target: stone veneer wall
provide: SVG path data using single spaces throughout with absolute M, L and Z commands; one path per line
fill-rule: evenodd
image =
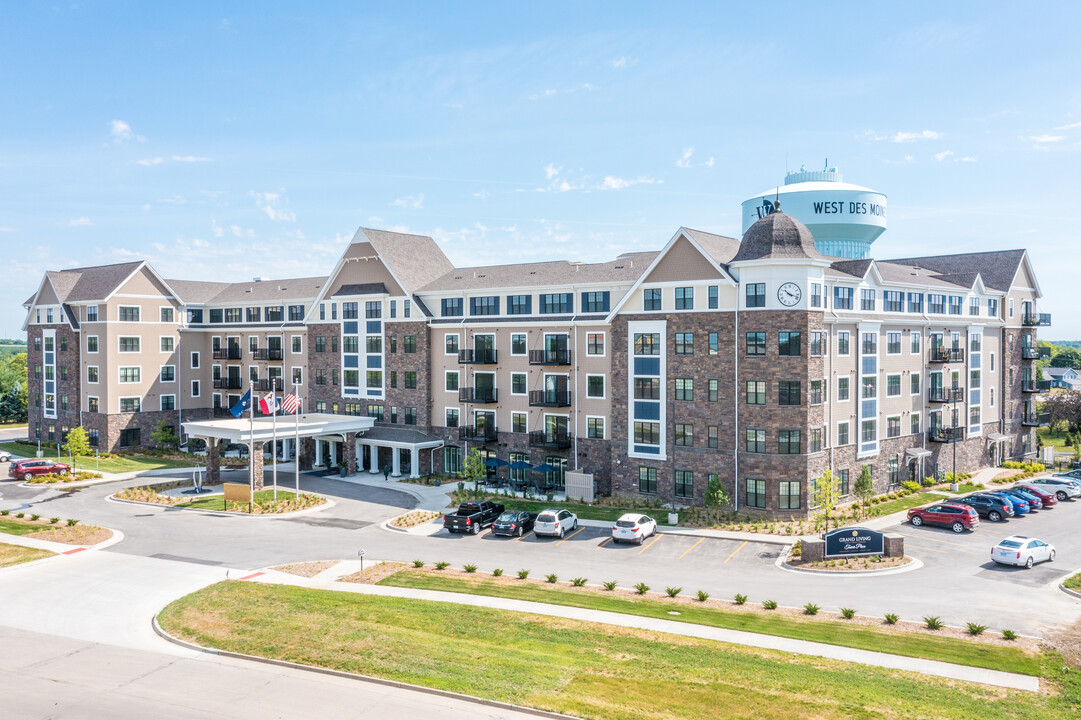
M 341 327 L 338 322 L 310 325 L 307 330 L 308 366 L 306 373 L 308 379 L 307 394 L 302 410 L 306 413 L 315 411 L 316 402 L 326 402 L 326 412 L 332 412 L 333 403 L 342 403 L 340 370 L 341 364 Z M 316 337 L 326 337 L 326 351 L 321 353 L 316 351 Z M 325 385 L 316 385 L 316 378 L 321 369 L 325 374 Z M 339 371 L 339 385 L 333 385 L 333 371 Z M 332 338 L 336 338 L 338 351 L 332 351 Z
M 430 413 L 432 393 L 430 359 L 430 331 L 425 323 L 387 321 L 384 327 L 384 349 L 385 369 L 384 380 L 386 396 L 385 418 L 389 423 L 391 406 L 398 408 L 398 426 L 404 426 L 404 407 L 413 407 L 417 408 L 417 429 L 427 431 L 430 424 Z M 404 353 L 404 339 L 406 335 L 416 335 L 416 353 Z M 417 373 L 417 385 L 415 389 L 405 389 L 405 374 L 409 370 Z M 390 371 L 397 372 L 397 388 L 390 388 Z M 397 339 L 396 353 L 390 353 L 390 340 L 393 336 Z

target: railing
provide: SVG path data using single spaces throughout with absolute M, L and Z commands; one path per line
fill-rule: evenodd
M 955 403 L 964 401 L 964 388 L 956 387 L 931 387 L 928 391 L 928 401 L 936 403 Z
M 529 396 L 529 405 L 541 407 L 567 407 L 571 405 L 571 392 L 566 390 L 540 390 L 538 391 L 530 391 Z
M 498 432 L 497 427 L 488 425 L 479 428 L 475 426 L 463 426 L 459 427 L 459 441 L 465 442 L 469 441 L 476 442 L 492 442 L 497 440 L 498 436 Z
M 213 407 L 213 417 L 218 418 L 228 417 L 232 417 L 232 415 L 228 408 L 217 406 Z
M 494 388 L 481 388 L 465 387 L 459 389 L 459 402 L 486 404 L 498 402 L 497 395 L 497 390 Z
M 255 381 L 254 384 L 255 389 L 259 391 L 281 391 L 283 388 L 282 378 L 271 378 Z
M 964 439 L 965 435 L 965 427 L 939 427 L 937 428 L 931 428 L 928 432 L 928 438 L 930 442 L 949 443 L 956 442 Z
M 1022 384 L 1021 391 L 1027 393 L 1049 392 L 1053 381 L 1048 380 L 1032 381 L 1034 380 L 1022 380 Z
M 460 350 L 458 354 L 458 362 L 461 364 L 497 364 L 497 351 L 493 349 L 489 350 Z
M 956 362 L 964 362 L 965 350 L 961 348 L 953 348 L 942 346 L 933 346 L 930 350 L 930 362 L 941 362 L 945 363 Z
M 254 353 L 254 359 L 265 361 L 281 361 L 283 358 L 283 349 L 267 349 L 257 349 Z
M 229 348 L 213 350 L 212 355 L 213 359 L 218 360 L 226 359 L 231 360 L 237 360 L 242 359 L 242 350 L 238 347 L 231 347 Z
M 1025 426 L 1036 427 L 1046 426 L 1050 424 L 1050 413 L 1034 413 L 1030 412 L 1022 415 L 1021 425 Z
M 529 364 L 534 365 L 567 365 L 571 364 L 571 350 L 559 349 L 561 350 L 531 350 L 529 353 Z
M 1040 359 L 1040 349 L 1036 346 L 1022 345 L 1021 350 L 1021 354 L 1023 359 L 1027 360 Z
M 1022 316 L 1022 326 L 1051 326 L 1051 315 L 1048 313 L 1039 313 L 1037 314 L 1027 314 Z
M 552 448 L 566 448 L 571 446 L 572 440 L 568 432 L 564 431 L 551 432 L 547 431 L 535 431 L 529 433 L 529 446 Z
M 239 378 L 219 378 L 213 380 L 213 389 L 241 389 L 243 386 L 243 381 Z

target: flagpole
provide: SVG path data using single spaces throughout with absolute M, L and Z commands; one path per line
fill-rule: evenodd
M 254 387 L 252 382 L 249 378 L 249 389 L 248 393 L 249 401 L 250 435 L 249 456 L 249 483 L 250 487 L 249 500 L 249 514 L 252 512 L 254 496 L 254 459 L 255 451 L 254 428 L 254 395 L 253 391 Z
M 272 395 L 275 405 L 272 415 L 272 458 L 274 462 L 273 473 L 273 497 L 276 502 L 277 498 L 277 450 L 276 427 L 277 406 L 276 389 L 272 379 Z
M 295 476 L 296 494 L 298 498 L 300 494 L 299 489 L 299 474 L 300 476 L 299 465 L 300 460 L 299 443 L 300 438 L 299 431 L 299 419 L 301 412 L 299 393 L 298 387 L 294 383 L 294 395 L 297 401 L 297 406 L 295 410 L 296 419 L 295 423 L 296 427 L 295 448 Z

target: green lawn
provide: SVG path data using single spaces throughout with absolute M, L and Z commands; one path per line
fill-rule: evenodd
M 1081 573 L 1078 573 L 1064 580 L 1064 587 L 1077 591 L 1081 591 Z
M 18 422 L 0 423 L 0 429 L 20 428 L 20 427 L 24 428 L 28 426 L 27 422 L 23 421 L 24 422 Z
M 169 468 L 204 467 L 205 463 L 199 455 L 199 460 L 179 461 L 135 453 L 122 455 L 118 458 L 103 458 L 96 462 L 93 456 L 77 458 L 70 464 L 67 455 L 61 454 L 60 461 L 77 469 L 113 473 L 141 472 L 154 469 Z M 36 456 L 37 445 L 19 442 L 0 443 L 0 448 L 17 455 L 32 458 Z M 57 459 L 55 451 L 46 450 L 44 456 L 51 459 Z
M 1041 439 L 1044 446 L 1054 446 L 1058 452 L 1073 452 L 1073 447 L 1065 445 L 1067 434 L 1065 431 L 1053 431 L 1048 427 L 1041 427 L 1037 429 L 1038 437 Z
M 218 583 L 175 601 L 163 610 L 158 619 L 166 631 L 201 645 L 374 676 L 589 718 L 619 720 L 628 718 L 793 720 L 797 718 L 960 718 L 1046 720 L 1074 718 L 1081 693 L 1081 672 L 1061 670 L 1062 658 L 1048 653 L 1043 662 L 1055 693 L 1009 691 L 774 651 L 739 647 L 711 641 L 484 608 L 285 586 L 235 582 Z
M 984 486 L 970 482 L 966 482 L 962 484 L 959 484 L 957 493 L 966 494 L 985 489 Z
M 649 508 L 636 509 L 587 504 L 578 502 L 563 502 L 540 500 L 528 500 L 481 491 L 479 499 L 487 499 L 503 504 L 508 508 L 517 509 L 537 513 L 550 508 L 564 508 L 576 514 L 579 518 L 584 519 L 614 522 L 623 514 L 631 512 L 640 512 L 651 516 L 661 524 L 667 524 L 667 509 Z M 473 499 L 472 490 L 451 493 L 455 508 L 458 503 Z
M 45 527 L 21 521 L 13 517 L 7 516 L 0 518 L 0 533 L 4 533 L 16 535 L 24 535 L 40 531 L 46 529 Z
M 55 553 L 45 550 L 0 543 L 0 568 L 6 567 L 36 560 L 55 555 Z
M 923 492 L 898 498 L 894 500 L 881 503 L 871 507 L 880 515 L 887 515 L 919 506 L 936 502 L 944 501 L 946 497 L 936 493 Z
M 205 497 L 200 497 L 189 503 L 179 506 L 181 507 L 211 510 L 218 510 L 220 511 L 224 509 L 224 495 L 220 494 L 215 496 Z M 273 489 L 265 489 L 260 491 L 256 491 L 254 495 L 254 501 L 258 503 L 272 501 L 274 496 Z M 278 496 L 278 501 L 286 501 L 294 499 L 296 496 L 295 492 L 283 490 L 279 485 Z
M 820 619 L 803 619 L 702 606 L 679 605 L 680 616 L 668 615 L 673 606 L 671 601 L 639 598 L 633 599 L 586 590 L 529 583 L 513 584 L 497 583 L 482 576 L 469 578 L 413 569 L 399 572 L 379 582 L 383 585 L 503 597 L 636 615 L 804 640 L 1033 675 L 1039 674 L 1039 661 L 1019 649 L 958 641 L 950 638 L 880 631 L 872 627 Z M 688 596 L 695 591 L 687 587 Z

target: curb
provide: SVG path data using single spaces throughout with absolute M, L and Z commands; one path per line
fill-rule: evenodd
M 152 628 L 157 635 L 166 641 L 187 649 L 219 656 L 257 662 L 292 669 L 299 670 L 418 692 L 441 697 L 454 699 L 495 708 L 559 720 L 577 720 L 571 716 L 453 692 L 375 677 L 303 664 L 201 646 L 178 638 L 165 631 L 158 622 L 158 614 L 152 618 Z
M 1067 588 L 1064 583 L 1059 583 L 1058 588 L 1065 593 L 1076 598 L 1081 599 L 1081 592 L 1080 592 Z
M 782 570 L 790 572 L 819 575 L 827 575 L 845 577 L 879 576 L 897 574 L 917 570 L 923 567 L 923 562 L 914 556 L 906 556 L 911 558 L 911 562 L 899 567 L 852 571 L 833 571 L 827 570 L 795 567 L 778 557 L 777 567 Z
M 42 549 L 53 553 L 52 557 L 47 557 L 25 563 L 0 568 L 0 572 L 38 565 L 80 552 L 101 550 L 123 541 L 126 537 L 121 531 L 111 528 L 103 528 L 111 531 L 112 535 L 109 539 L 95 545 L 72 545 L 68 551 L 56 550 L 45 548 L 37 548 L 31 545 L 21 545 L 17 546 L 35 549 Z M 58 545 L 64 544 L 51 541 L 42 541 Z M 0 534 L 0 544 L 4 541 Z M 33 541 L 33 538 L 26 538 Z
M 163 510 L 179 510 L 202 513 L 222 517 L 241 517 L 267 519 L 286 519 L 322 511 L 334 507 L 337 503 L 324 496 L 317 493 L 307 493 L 317 495 L 325 500 L 324 504 L 314 507 L 288 513 L 272 514 L 254 514 L 186 507 L 178 505 L 168 505 L 116 498 L 112 495 L 106 496 L 105 501 L 136 505 L 144 507 L 159 508 Z

